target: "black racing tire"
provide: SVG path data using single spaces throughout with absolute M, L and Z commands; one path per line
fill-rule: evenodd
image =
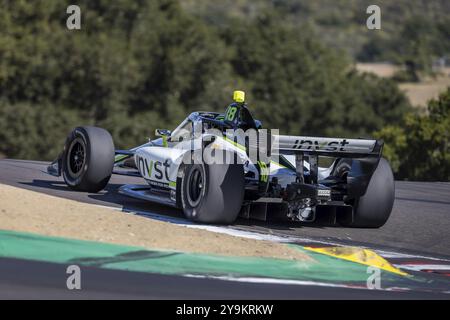
M 354 212 L 353 221 L 346 225 L 351 227 L 368 228 L 380 228 L 386 223 L 390 216 L 393 206 L 395 195 L 395 187 L 393 174 L 389 163 L 386 159 L 381 158 L 371 178 L 366 191 L 364 195 L 356 199 L 354 203 Z
M 242 206 L 245 190 L 243 164 L 203 164 L 187 164 L 184 168 L 184 172 L 181 181 L 181 200 L 182 208 L 186 217 L 191 220 L 204 223 L 221 224 L 232 224 L 236 219 Z
M 62 158 L 62 175 L 67 185 L 74 190 L 96 193 L 104 189 L 110 179 L 113 170 L 115 150 L 112 138 L 108 131 L 101 128 L 89 126 L 76 127 L 67 137 Z

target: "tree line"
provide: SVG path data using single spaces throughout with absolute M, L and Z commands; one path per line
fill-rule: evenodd
M 349 57 L 341 51 L 325 45 L 317 38 L 314 31 L 304 27 L 301 32 L 294 26 L 281 23 L 279 13 L 264 10 L 253 19 L 232 18 L 226 25 L 215 26 L 191 13 L 174 0 L 156 0 L 78 1 L 82 14 L 81 30 L 67 30 L 66 25 L 66 3 L 50 0 L 32 2 L 23 0 L 10 1 L 4 0 L 0 14 L 0 138 L 0 152 L 6 156 L 30 159 L 53 159 L 60 149 L 68 132 L 76 125 L 89 124 L 104 127 L 112 133 L 117 148 L 129 148 L 152 136 L 155 128 L 173 128 L 192 110 L 223 111 L 231 99 L 232 90 L 239 89 L 246 91 L 249 105 L 255 116 L 262 120 L 264 127 L 279 128 L 283 134 L 324 135 L 355 137 L 370 136 L 373 132 L 404 121 L 403 115 L 411 109 L 408 101 L 394 81 L 356 72 Z

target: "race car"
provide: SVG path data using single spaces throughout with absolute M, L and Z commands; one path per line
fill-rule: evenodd
M 191 113 L 175 130 L 155 129 L 158 138 L 128 150 L 115 150 L 112 136 L 105 129 L 89 126 L 76 127 L 67 137 L 64 148 L 58 158 L 48 166 L 47 173 L 56 176 L 62 176 L 66 184 L 73 189 L 86 192 L 99 192 L 106 187 L 112 174 L 118 174 L 142 177 L 142 184 L 121 186 L 118 192 L 135 198 L 181 208 L 188 219 L 202 223 L 223 224 L 232 224 L 238 216 L 266 220 L 272 215 L 294 221 L 309 222 L 324 219 L 333 224 L 350 227 L 378 228 L 384 225 L 390 216 L 394 200 L 394 181 L 392 171 L 387 160 L 382 157 L 383 141 L 371 139 L 354 139 L 280 135 L 274 130 L 263 129 L 261 121 L 254 119 L 245 102 L 245 92 L 235 90 L 233 103 L 229 105 L 225 113 L 207 112 L 200 111 Z

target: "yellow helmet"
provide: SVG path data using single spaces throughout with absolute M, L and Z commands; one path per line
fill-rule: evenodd
M 233 95 L 233 99 L 235 102 L 242 103 L 245 101 L 245 92 L 243 91 L 234 91 Z

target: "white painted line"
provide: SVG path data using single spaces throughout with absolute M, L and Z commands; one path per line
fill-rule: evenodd
M 279 242 L 284 243 L 291 242 L 294 240 L 291 238 L 278 236 L 266 234 L 240 230 L 227 227 L 223 227 L 206 225 L 202 225 L 198 224 L 199 225 L 186 225 L 186 227 L 205 230 L 213 232 L 225 234 L 237 237 L 239 237 L 258 240 L 262 240 L 275 242 Z
M 264 284 L 275 284 L 292 285 L 313 286 L 330 287 L 351 289 L 368 290 L 366 287 L 362 287 L 351 285 L 340 284 L 332 283 L 327 283 L 312 281 L 296 280 L 282 279 L 270 278 L 248 277 L 217 276 L 203 275 L 196 275 L 186 274 L 182 276 L 196 278 L 215 279 L 219 280 L 239 282 L 253 283 Z M 385 288 L 377 289 L 380 291 L 410 291 L 410 289 L 408 288 L 392 287 L 394 288 Z
M 449 259 L 445 259 L 433 257 L 418 255 L 406 254 L 394 252 L 387 251 L 381 250 L 376 250 L 377 253 L 386 258 L 417 258 L 431 260 L 437 261 L 441 261 L 450 262 L 450 260 Z
M 442 265 L 422 264 L 394 264 L 397 268 L 401 268 L 403 269 L 415 271 L 428 270 L 450 270 L 450 265 Z

